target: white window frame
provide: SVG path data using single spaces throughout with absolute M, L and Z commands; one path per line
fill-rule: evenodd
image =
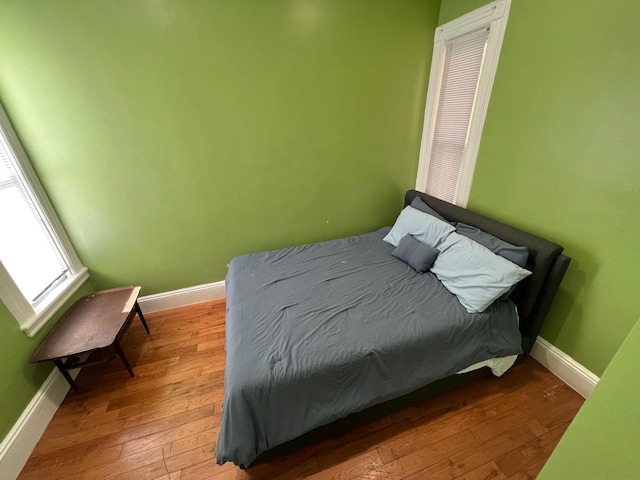
M 416 190 L 426 191 L 431 148 L 437 115 L 437 107 L 444 64 L 447 41 L 486 27 L 490 28 L 484 60 L 478 82 L 477 93 L 469 128 L 468 140 L 464 153 L 460 178 L 457 186 L 454 203 L 466 208 L 470 191 L 485 118 L 496 72 L 510 7 L 511 0 L 497 0 L 436 28 L 425 111 L 424 122 L 416 184 Z
M 53 234 L 71 274 L 66 280 L 55 287 L 41 300 L 40 299 L 34 307 L 23 295 L 3 265 L 0 260 L 0 298 L 18 322 L 21 329 L 30 337 L 34 336 L 79 288 L 89 277 L 88 269 L 82 265 L 32 166 L 24 149 L 16 134 L 2 105 L 0 103 L 0 126 L 21 170 L 18 174 L 33 201 L 38 212 L 49 229 Z

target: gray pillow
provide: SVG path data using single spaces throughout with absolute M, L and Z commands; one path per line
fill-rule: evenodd
M 476 227 L 461 223 L 457 223 L 456 228 L 457 233 L 471 239 L 484 246 L 493 252 L 523 268 L 525 267 L 529 256 L 528 248 L 524 246 L 517 246 L 504 241 Z
M 410 206 L 423 212 L 431 215 L 445 222 L 449 223 L 447 220 L 429 206 L 419 197 L 415 197 L 411 202 Z
M 417 240 L 409 234 L 403 237 L 391 254 L 406 263 L 419 273 L 423 273 L 429 270 L 440 252 L 436 249 Z

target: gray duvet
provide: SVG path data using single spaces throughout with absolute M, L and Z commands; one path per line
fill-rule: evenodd
M 390 254 L 394 247 L 382 241 L 389 228 L 363 235 L 280 250 L 245 255 L 232 259 L 226 280 L 227 290 L 226 346 L 227 359 L 222 423 L 217 445 L 217 463 L 231 462 L 248 467 L 260 453 L 349 414 L 410 392 L 482 360 L 521 353 L 516 309 L 510 300 L 497 302 L 482 314 L 469 314 L 431 273 L 420 274 Z

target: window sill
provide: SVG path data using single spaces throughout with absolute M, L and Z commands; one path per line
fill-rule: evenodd
M 88 269 L 85 267 L 74 276 L 60 286 L 56 295 L 50 301 L 43 305 L 36 311 L 34 316 L 26 322 L 21 325 L 21 330 L 25 332 L 29 337 L 33 337 L 54 315 L 71 297 L 84 283 L 89 277 Z

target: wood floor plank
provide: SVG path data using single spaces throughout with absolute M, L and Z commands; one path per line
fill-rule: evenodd
M 80 473 L 86 470 L 90 464 L 92 468 L 104 465 L 116 460 L 120 457 L 122 449 L 122 445 L 115 445 L 115 446 L 103 448 L 96 450 L 83 451 L 82 454 L 64 455 L 56 457 L 49 457 L 48 461 L 36 462 L 32 465 L 32 472 L 21 477 L 27 480 L 41 480 L 45 478 L 49 480 L 65 479 L 72 475 Z M 87 456 L 91 456 L 89 461 Z
M 215 456 L 215 452 L 216 442 L 214 441 L 180 453 L 176 455 L 165 458 L 166 465 L 169 472 L 175 472 L 186 468 L 192 465 L 204 462 Z
M 539 436 L 521 446 L 506 453 L 497 458 L 495 462 L 505 475 L 510 476 L 520 471 L 524 471 L 530 466 L 546 460 L 549 456 L 550 452 L 544 446 Z
M 189 436 L 176 439 L 172 442 L 170 456 L 175 456 L 190 450 L 204 446 L 208 444 L 216 443 L 219 431 L 219 427 L 214 428 L 208 428 L 202 431 Z
M 386 468 L 393 479 L 402 479 L 422 471 L 427 467 L 440 464 L 441 462 L 446 461 L 453 455 L 462 452 L 480 449 L 480 444 L 469 430 L 463 430 L 451 436 L 436 443 L 401 456 L 398 459 L 386 464 Z
M 520 471 L 513 475 L 507 478 L 509 480 L 535 480 L 546 462 L 546 460 L 540 462 L 530 465 L 524 470 Z
M 163 460 L 163 450 L 161 446 L 156 448 L 136 454 L 119 458 L 109 463 L 98 466 L 89 466 L 85 471 L 85 476 L 94 480 L 100 480 L 129 473 L 133 471 L 150 465 Z
M 157 460 L 157 461 L 111 477 L 115 480 L 156 480 L 163 477 L 169 478 L 166 466 L 164 460 Z
M 462 476 L 482 465 L 532 440 L 536 437 L 526 425 L 522 425 L 513 429 L 492 437 L 488 442 L 481 443 L 479 447 L 467 449 L 456 453 L 448 458 L 448 459 L 422 471 L 426 478 L 436 480 L 453 479 L 457 477 Z
M 494 418 L 489 422 L 482 422 L 469 428 L 480 441 L 485 441 L 498 434 L 508 428 L 524 424 L 531 420 L 537 420 L 547 428 L 551 428 L 559 421 L 563 423 L 563 415 L 573 407 L 570 403 L 568 406 L 566 402 L 576 401 L 581 402 L 576 396 L 576 393 L 568 387 L 561 388 L 552 396 L 544 395 L 538 398 L 536 402 L 527 402 L 517 408 L 510 409 Z M 539 420 L 544 417 L 544 424 Z
M 155 386 L 151 386 L 147 389 L 142 389 L 138 388 L 133 391 L 123 391 L 122 395 L 108 401 L 108 410 L 118 409 L 119 410 L 133 406 L 138 406 L 146 402 L 153 401 L 159 402 L 164 401 L 171 397 L 177 400 L 181 395 L 191 399 L 203 394 L 211 392 L 211 385 L 219 383 L 222 388 L 223 376 L 211 374 L 204 376 L 197 366 L 195 369 L 186 370 L 179 375 L 167 372 L 166 377 L 168 383 Z
M 495 462 L 491 461 L 472 470 L 460 476 L 455 478 L 455 480 L 506 480 L 507 477 L 505 475 L 496 464 Z
M 456 413 L 450 412 L 446 412 L 440 417 L 433 417 L 430 422 L 423 423 L 416 426 L 415 431 L 407 435 L 400 436 L 385 443 L 380 449 L 382 457 L 386 463 L 403 457 L 431 445 L 442 441 L 460 432 L 467 430 L 469 426 L 479 423 L 487 419 L 481 411 L 472 407 L 470 407 Z M 468 431 L 465 435 L 469 435 Z
M 392 478 L 386 468 L 377 450 L 378 449 L 374 449 L 320 471 L 308 477 L 310 480 L 349 479 L 359 479 L 374 480 L 383 479 L 387 480 Z
M 215 450 L 223 406 L 225 358 L 224 343 L 225 303 L 217 301 L 146 315 L 152 335 L 147 334 L 138 322 L 133 323 L 122 342 L 136 375 L 131 379 L 119 360 L 83 370 L 77 380 L 82 391 L 69 393 L 36 447 L 20 475 L 19 480 L 147 479 L 152 480 L 233 480 L 364 479 L 520 479 L 535 478 L 583 402 L 582 398 L 531 358 L 515 366 L 501 378 L 481 378 L 468 385 L 270 460 L 243 470 L 231 464 L 216 465 Z
M 207 350 L 216 349 L 219 347 L 224 346 L 225 340 L 224 336 L 220 337 L 216 334 L 214 339 L 202 341 L 199 342 L 197 346 L 197 351 L 200 352 Z
M 213 406 L 208 405 L 197 409 L 187 411 L 146 423 L 132 426 L 121 431 L 114 435 L 113 441 L 122 443 L 154 433 L 168 429 L 177 428 L 186 423 L 194 421 L 209 416 L 214 423 L 219 423 L 213 412 Z
M 216 426 L 217 422 L 215 416 L 206 416 L 206 417 L 171 428 L 157 432 L 125 442 L 122 446 L 122 451 L 124 455 L 129 455 L 143 451 L 152 448 L 168 444 L 172 444 L 185 438 L 204 433 L 211 433 L 215 434 L 218 430 Z
M 124 420 L 118 420 L 101 425 L 99 429 L 82 429 L 62 436 L 58 436 L 57 432 L 44 435 L 38 443 L 34 451 L 35 455 L 44 454 L 80 444 L 96 439 L 100 439 L 106 435 L 122 430 L 124 424 Z
M 278 459 L 268 463 L 263 463 L 249 469 L 245 470 L 234 468 L 221 470 L 219 466 L 217 470 L 209 465 L 208 470 L 215 473 L 212 477 L 203 476 L 208 471 L 203 468 L 199 469 L 200 474 L 197 478 L 212 478 L 216 480 L 246 480 L 259 479 L 296 480 L 308 478 L 320 471 L 315 456 L 313 456 L 294 458 L 290 457 L 282 459 Z M 186 475 L 187 470 L 183 470 L 183 475 Z
M 236 475 L 242 475 L 243 471 L 227 463 L 227 464 L 221 466 L 217 465 L 215 459 L 213 458 L 205 461 L 185 468 L 179 472 L 174 472 L 170 475 L 182 475 L 178 478 L 181 480 L 213 480 L 211 479 L 221 480 L 223 476 L 228 475 L 227 478 L 236 478 Z
M 342 462 L 369 450 L 375 449 L 400 436 L 404 436 L 409 435 L 415 431 L 411 420 L 406 418 L 353 440 L 343 445 L 321 452 L 317 454 L 319 466 L 323 469 Z

